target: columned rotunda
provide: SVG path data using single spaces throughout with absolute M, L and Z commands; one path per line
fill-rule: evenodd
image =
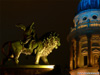
M 70 43 L 70 70 L 71 70 L 82 67 L 86 66 L 89 67 L 98 66 L 98 61 L 100 54 L 100 0 L 81 0 L 78 6 L 77 13 L 77 14 L 74 18 L 73 23 L 74 21 L 74 26 L 75 27 L 71 28 L 71 30 L 69 34 L 68 39 Z

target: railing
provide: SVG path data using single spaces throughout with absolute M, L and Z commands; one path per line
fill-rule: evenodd
M 84 28 L 95 27 L 100 27 L 100 21 L 90 21 L 92 22 L 87 22 L 78 24 L 77 26 L 71 29 L 71 32 L 75 31 L 75 30 Z

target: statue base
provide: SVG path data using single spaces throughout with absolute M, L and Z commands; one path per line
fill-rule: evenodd
M 56 65 L 18 65 L 12 66 L 8 65 L 10 66 L 6 65 L 4 66 L 0 66 L 0 75 L 61 75 L 61 71 L 60 66 Z

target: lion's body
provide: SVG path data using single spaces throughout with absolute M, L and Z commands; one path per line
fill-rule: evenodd
M 17 65 L 19 61 L 18 58 L 19 58 L 21 53 L 22 53 L 26 55 L 30 55 L 34 52 L 36 55 L 35 60 L 35 64 L 39 64 L 40 57 L 44 62 L 44 63 L 49 64 L 48 59 L 47 61 L 47 56 L 51 53 L 53 49 L 58 47 L 59 45 L 60 47 L 60 39 L 56 36 L 52 35 L 54 34 L 48 34 L 50 35 L 45 38 L 47 39 L 39 40 L 40 41 L 31 40 L 29 44 L 29 48 L 25 48 L 21 41 L 11 42 L 11 49 L 9 49 L 9 53 L 7 57 L 6 55 L 6 59 L 4 59 L 3 64 L 10 58 L 13 58 Z M 2 49 L 4 52 L 4 47 Z M 14 57 L 11 57 L 12 56 Z

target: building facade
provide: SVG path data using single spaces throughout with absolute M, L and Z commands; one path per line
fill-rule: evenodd
M 98 66 L 98 61 L 100 54 L 100 0 L 81 0 L 78 6 L 77 13 L 77 14 L 74 18 L 73 23 L 74 21 L 74 26 L 75 27 L 71 28 L 71 30 L 69 34 L 68 39 L 70 43 L 70 70 L 72 70 L 78 68 L 88 66 L 86 67 Z

